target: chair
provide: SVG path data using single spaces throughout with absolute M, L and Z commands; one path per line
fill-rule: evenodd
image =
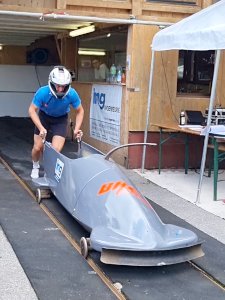
M 213 158 L 210 159 L 208 175 L 209 178 L 211 175 L 212 165 L 213 163 L 214 177 L 213 182 L 214 180 L 213 189 L 213 200 L 216 201 L 217 199 L 217 187 L 218 177 L 219 163 L 221 163 L 224 159 L 225 161 L 225 137 L 217 136 L 213 136 L 209 138 L 211 142 L 208 146 L 208 148 L 213 150 Z

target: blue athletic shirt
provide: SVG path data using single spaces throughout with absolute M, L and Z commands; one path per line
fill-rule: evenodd
M 70 89 L 67 95 L 62 99 L 57 98 L 52 94 L 48 85 L 45 86 L 41 87 L 40 87 L 35 94 L 33 98 L 32 103 L 45 113 L 50 116 L 57 117 L 62 116 L 66 114 L 70 111 L 70 106 L 71 104 L 74 109 L 78 108 L 81 103 L 80 97 L 79 96 L 75 89 L 71 88 Z

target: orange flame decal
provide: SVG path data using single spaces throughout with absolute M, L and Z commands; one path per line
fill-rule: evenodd
M 122 181 L 117 181 L 115 182 L 110 182 L 103 184 L 100 188 L 98 192 L 99 197 L 100 196 L 107 193 L 111 191 L 115 191 L 115 193 L 118 197 L 123 191 L 127 191 L 134 196 L 139 199 L 146 205 L 151 207 L 151 206 L 147 200 L 133 187 Z

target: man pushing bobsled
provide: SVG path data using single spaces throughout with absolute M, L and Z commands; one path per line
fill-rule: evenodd
M 97 251 L 101 253 L 100 261 L 107 264 L 142 266 L 163 266 L 195 259 L 204 255 L 201 246 L 201 242 L 195 233 L 188 229 L 171 224 L 164 224 L 149 203 L 129 179 L 110 157 L 114 152 L 123 147 L 142 145 L 155 145 L 151 143 L 138 143 L 122 145 L 111 150 L 105 155 L 88 145 L 84 143 L 88 155 L 81 154 L 74 160 L 60 153 L 64 144 L 67 130 L 67 115 L 71 104 L 77 111 L 75 131 L 76 138 L 81 138 L 80 128 L 83 120 L 84 113 L 80 99 L 75 90 L 70 88 L 71 80 L 69 72 L 63 67 L 55 67 L 50 74 L 48 86 L 40 88 L 35 95 L 29 109 L 29 113 L 35 125 L 34 140 L 34 145 L 32 150 L 33 168 L 31 175 L 35 184 L 39 187 L 36 194 L 38 203 L 41 203 L 41 199 L 48 198 L 52 193 L 74 219 L 86 229 L 89 237 L 81 237 L 80 242 L 81 254 L 86 258 L 90 249 Z M 52 144 L 46 141 L 43 153 L 43 160 L 45 176 L 39 179 L 39 161 L 43 148 L 43 138 L 50 129 L 53 135 Z
M 29 109 L 29 114 L 35 126 L 34 133 L 34 144 L 32 150 L 32 156 L 33 166 L 31 176 L 34 179 L 39 177 L 40 160 L 43 149 L 43 139 L 50 130 L 52 134 L 52 147 L 60 153 L 64 145 L 67 133 L 68 121 L 68 114 L 70 110 L 70 104 L 76 111 L 76 122 L 74 130 L 74 136 L 80 140 L 82 133 L 80 129 L 82 124 L 84 114 L 84 110 L 81 103 L 81 99 L 75 89 L 71 88 L 71 76 L 69 71 L 64 66 L 55 66 L 49 75 L 48 85 L 39 88 L 35 94 Z

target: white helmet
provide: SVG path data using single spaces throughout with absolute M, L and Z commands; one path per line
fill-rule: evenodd
M 69 71 L 63 66 L 55 66 L 49 75 L 49 79 L 48 84 L 51 91 L 54 96 L 61 99 L 65 97 L 69 91 L 71 84 L 71 76 Z M 64 86 L 64 90 L 61 92 L 57 92 L 56 85 Z

